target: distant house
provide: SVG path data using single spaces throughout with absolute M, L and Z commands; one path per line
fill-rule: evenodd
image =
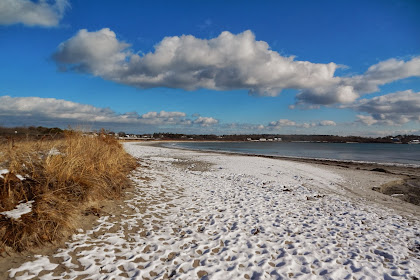
M 391 138 L 391 141 L 395 143 L 397 143 L 401 142 L 400 138 L 396 137 L 392 137 L 394 138 Z
M 260 142 L 264 142 L 268 140 L 265 138 L 260 138 L 259 140 Z

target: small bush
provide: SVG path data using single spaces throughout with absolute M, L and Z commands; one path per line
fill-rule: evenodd
M 0 214 L 0 251 L 10 248 L 20 251 L 49 242 L 59 240 L 68 236 L 75 230 L 81 213 L 99 200 L 118 198 L 121 194 L 122 189 L 129 185 L 128 173 L 135 168 L 137 164 L 134 158 L 128 155 L 117 140 L 103 133 L 97 137 L 85 137 L 81 133 L 73 131 L 66 131 L 65 138 L 61 140 L 45 140 L 10 143 L 0 145 L 0 169 L 6 169 L 10 172 L 0 176 L 0 212 L 12 210 L 20 203 L 32 201 L 32 211 L 16 219 Z M 20 180 L 20 176 L 24 176 L 24 180 Z

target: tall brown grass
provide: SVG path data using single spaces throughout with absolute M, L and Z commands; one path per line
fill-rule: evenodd
M 136 160 L 128 155 L 117 140 L 108 136 L 104 133 L 97 137 L 91 138 L 74 131 L 67 131 L 64 139 L 51 141 L 30 141 L 4 144 L 0 146 L 0 169 L 9 169 L 9 173 L 0 178 L 0 212 L 7 211 L 15 208 L 19 203 L 33 200 L 32 212 L 22 215 L 18 220 L 0 214 L 0 251 L 13 249 L 20 251 L 49 242 L 57 241 L 69 236 L 75 229 L 83 211 L 95 204 L 98 200 L 118 198 L 121 194 L 122 189 L 129 185 L 128 173 L 136 167 Z M 18 174 L 24 176 L 26 180 L 19 180 Z

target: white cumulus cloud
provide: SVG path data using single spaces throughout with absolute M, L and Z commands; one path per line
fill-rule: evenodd
M 353 104 L 341 107 L 351 108 L 356 111 L 365 113 L 368 115 L 357 115 L 358 121 L 368 125 L 378 124 L 395 125 L 400 125 L 412 121 L 420 122 L 420 92 L 414 92 L 410 90 L 397 92 L 375 97 L 370 99 L 361 99 Z
M 370 115 L 356 115 L 357 119 L 357 122 L 360 122 L 364 124 L 369 126 L 379 122 L 372 116 Z
M 153 111 L 140 115 L 135 112 L 131 112 L 119 114 L 109 108 L 100 108 L 90 105 L 52 98 L 28 97 L 20 97 L 0 96 L 0 125 L 22 125 L 26 124 L 35 125 L 57 125 L 88 123 L 107 124 L 114 124 L 114 126 L 123 125 L 133 127 L 137 125 L 162 126 L 174 125 L 177 126 L 191 126 L 196 124 L 202 126 L 217 125 L 218 121 L 210 117 L 199 117 L 194 120 L 188 119 L 186 113 L 182 112 L 171 112 L 163 111 L 157 112 Z
M 142 115 L 139 119 L 139 121 L 143 123 L 152 125 L 167 124 L 182 124 L 187 125 L 191 124 L 191 120 L 185 118 L 186 114 L 183 112 L 165 112 L 167 111 L 153 112 L 153 111 Z
M 219 121 L 218 120 L 211 117 L 199 117 L 193 122 L 196 124 L 198 124 L 203 127 L 207 127 L 213 125 L 218 124 Z
M 296 122 L 286 119 L 281 119 L 277 121 L 273 121 L 269 123 L 269 126 L 275 127 L 288 126 L 295 126 L 296 124 Z
M 318 123 L 320 124 L 318 125 L 323 126 L 336 126 L 336 123 L 334 121 L 330 120 L 324 120 Z
M 35 26 L 52 27 L 57 26 L 64 15 L 66 9 L 70 6 L 68 0 L 59 0 L 51 1 L 41 0 L 37 1 L 25 0 L 0 0 L 0 25 L 8 25 L 20 23 L 29 26 Z
M 94 32 L 81 30 L 73 37 L 59 45 L 57 52 L 52 56 L 62 69 L 83 71 L 117 82 L 142 88 L 159 87 L 180 88 L 190 90 L 205 88 L 220 90 L 237 89 L 247 89 L 252 93 L 264 95 L 277 95 L 283 88 L 296 88 L 314 86 L 332 77 L 337 66 L 333 63 L 325 64 L 318 64 L 305 61 L 295 61 L 293 57 L 282 57 L 276 52 L 271 50 L 265 41 L 256 41 L 253 33 L 248 31 L 235 35 L 227 31 L 223 32 L 217 37 L 209 40 L 201 39 L 189 35 L 166 37 L 155 46 L 155 51 L 141 56 L 128 50 L 129 45 L 118 40 L 115 33 L 107 28 Z
M 379 87 L 388 83 L 410 77 L 420 77 L 420 57 L 415 57 L 407 61 L 394 59 L 394 58 L 383 61 L 369 67 L 367 71 L 363 74 L 350 77 L 335 77 L 323 86 L 319 87 L 304 89 L 297 95 L 297 104 L 300 105 L 314 104 L 319 105 L 328 105 L 336 103 L 340 103 L 349 104 L 353 102 L 358 98 L 364 94 L 379 91 Z
M 352 103 L 362 95 L 377 91 L 379 86 L 401 79 L 414 76 L 420 76 L 420 56 L 407 61 L 390 59 L 371 66 L 364 74 L 350 77 L 341 77 L 334 75 L 337 68 L 344 67 L 332 62 L 323 64 L 296 60 L 294 56 L 285 57 L 270 49 L 269 45 L 263 41 L 257 41 L 254 34 L 248 30 L 235 35 L 227 31 L 222 32 L 219 36 L 208 40 L 188 35 L 166 37 L 155 45 L 155 51 L 140 55 L 131 50 L 128 43 L 120 41 L 112 30 L 106 28 L 91 32 L 84 29 L 79 31 L 76 35 L 59 45 L 53 57 L 61 70 L 68 71 L 78 71 L 92 74 L 116 82 L 141 88 L 163 87 L 193 90 L 200 88 L 219 90 L 246 89 L 252 94 L 276 96 L 284 89 L 296 89 L 300 91 L 297 95 L 297 105 L 328 105 L 338 103 Z

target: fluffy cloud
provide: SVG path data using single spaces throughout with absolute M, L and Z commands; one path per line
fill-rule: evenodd
M 319 124 L 319 126 L 336 126 L 336 123 L 334 121 L 330 120 L 323 120 L 325 121 L 321 121 Z
M 143 88 L 158 87 L 181 88 L 189 90 L 200 88 L 206 88 L 220 90 L 239 89 L 247 89 L 252 93 L 264 95 L 277 95 L 283 88 L 298 88 L 315 86 L 332 78 L 337 65 L 333 63 L 325 64 L 317 64 L 304 61 L 295 61 L 293 57 L 283 57 L 271 50 L 266 42 L 256 41 L 253 33 L 248 31 L 235 35 L 227 31 L 223 32 L 217 37 L 209 40 L 199 39 L 192 36 L 182 36 L 166 37 L 155 46 L 155 51 L 141 56 L 128 50 L 129 45 L 118 40 L 115 33 L 107 28 L 94 32 L 81 30 L 73 37 L 59 45 L 58 51 L 52 56 L 62 69 L 84 71 L 117 82 Z
M 392 59 L 371 66 L 364 74 L 351 77 L 335 77 L 336 68 L 342 67 L 332 62 L 325 64 L 294 60 L 293 56 L 285 57 L 272 50 L 266 42 L 256 40 L 254 34 L 249 30 L 236 35 L 226 31 L 221 33 L 218 37 L 209 40 L 201 39 L 188 35 L 166 37 L 156 45 L 154 51 L 143 55 L 135 53 L 129 49 L 130 45 L 117 39 L 116 33 L 107 28 L 94 32 L 80 30 L 75 36 L 60 44 L 53 57 L 61 70 L 68 71 L 72 70 L 89 73 L 116 82 L 141 88 L 164 87 L 192 90 L 203 88 L 219 90 L 246 89 L 252 94 L 276 96 L 284 89 L 299 89 L 296 105 L 326 105 L 338 103 L 351 103 L 364 94 L 379 90 L 378 86 L 397 80 L 413 76 L 420 76 L 420 56 L 407 61 Z
M 297 100 L 296 105 L 303 106 L 307 108 L 317 108 L 321 105 L 329 105 L 337 103 L 350 103 L 356 100 L 361 95 L 357 92 L 356 92 L 352 86 L 344 85 L 340 85 L 341 81 L 341 78 L 335 78 L 323 86 L 308 89 L 304 89 L 295 96 Z
M 248 134 L 257 133 L 262 133 L 266 131 L 265 125 L 259 124 L 244 123 L 240 123 L 234 122 L 236 123 L 223 123 L 218 126 L 223 133 L 226 134 L 239 134 L 250 133 Z
M 198 124 L 202 126 L 203 127 L 207 127 L 213 125 L 218 124 L 219 121 L 218 120 L 211 117 L 199 117 L 193 122 L 196 124 Z
M 369 99 L 361 99 L 351 105 L 341 107 L 351 108 L 356 111 L 366 113 L 369 115 L 357 115 L 358 121 L 367 125 L 380 124 L 393 125 L 397 124 L 398 125 L 406 123 L 410 121 L 420 121 L 420 92 L 414 92 L 410 90 L 398 92 L 376 97 Z
M 141 123 L 151 125 L 189 125 L 193 122 L 192 121 L 188 119 L 186 119 L 186 114 L 182 112 L 170 112 L 163 111 L 159 112 L 149 112 L 145 114 L 141 115 L 141 117 L 137 119 Z
M 33 2 L 29 0 L 2 0 L 0 3 L 0 24 L 5 25 L 20 23 L 30 26 L 39 26 L 50 27 L 57 26 L 64 15 L 65 10 L 70 6 L 67 0 L 55 0 L 53 4 L 50 4 L 51 1 L 40 0 L 37 2 Z
M 281 119 L 277 121 L 270 122 L 269 126 L 275 127 L 288 126 L 295 126 L 296 124 L 296 122 L 286 119 Z
M 351 103 L 364 94 L 375 92 L 379 90 L 379 86 L 384 85 L 391 82 L 410 77 L 420 77 L 420 57 L 415 57 L 407 61 L 392 59 L 387 60 L 371 66 L 368 69 L 363 75 L 358 75 L 351 77 L 335 77 L 323 86 L 302 90 L 297 96 L 297 104 L 300 105 L 312 104 L 323 105 L 328 105 L 336 103 Z
M 81 104 L 69 101 L 52 98 L 28 97 L 18 97 L 14 98 L 9 96 L 2 96 L 0 99 L 0 116 L 4 118 L 7 117 L 27 117 L 43 119 L 57 119 L 61 120 L 65 119 L 77 121 L 104 122 L 112 122 L 121 123 L 134 122 L 138 120 L 139 116 L 135 113 L 117 114 L 109 108 L 99 108 L 89 105 Z
M 186 115 L 185 113 L 181 112 L 170 112 L 163 111 L 159 112 L 149 112 L 145 114 L 142 115 L 142 118 L 145 119 L 151 119 L 162 118 L 166 119 L 171 118 L 176 118 L 185 117 Z
M 369 126 L 379 122 L 372 116 L 368 115 L 357 115 L 356 118 L 357 116 L 357 121 L 355 122 L 359 122 Z
M 281 120 L 270 122 L 267 126 L 267 128 L 277 130 L 286 127 L 307 128 L 308 128 L 320 126 L 334 126 L 337 124 L 333 121 L 329 120 L 325 120 L 318 122 L 306 123 L 297 123 L 293 121 L 286 119 L 279 119 Z
M 414 76 L 420 77 L 420 57 L 415 57 L 410 60 L 406 61 L 394 59 L 390 59 L 371 66 L 368 69 L 364 74 L 360 76 L 356 76 L 348 79 L 343 80 L 348 83 L 355 88 L 355 90 L 368 93 L 378 91 L 378 86 L 379 86 L 398 80 Z
M 203 126 L 219 123 L 218 121 L 210 117 L 200 117 L 195 120 L 189 120 L 184 112 L 168 112 L 164 111 L 158 112 L 149 112 L 140 116 L 135 112 L 119 114 L 108 108 L 100 108 L 89 105 L 51 98 L 29 97 L 20 97 L 0 96 L 0 124 L 13 125 L 34 124 L 47 124 L 51 123 L 54 125 L 58 124 L 62 125 L 69 124 L 91 123 L 106 124 L 114 124 L 117 128 L 119 124 L 121 125 L 148 125 L 152 126 L 179 125 L 190 126 L 196 124 Z
M 118 41 L 114 32 L 107 28 L 104 28 L 97 32 L 89 32 L 85 29 L 81 30 L 71 39 L 59 45 L 57 53 L 52 56 L 60 64 L 62 71 L 71 70 L 81 72 L 87 72 L 97 76 L 102 76 L 111 79 L 123 74 L 124 68 L 127 68 L 126 59 L 132 55 L 129 51 L 125 51 L 129 45 L 123 42 Z

